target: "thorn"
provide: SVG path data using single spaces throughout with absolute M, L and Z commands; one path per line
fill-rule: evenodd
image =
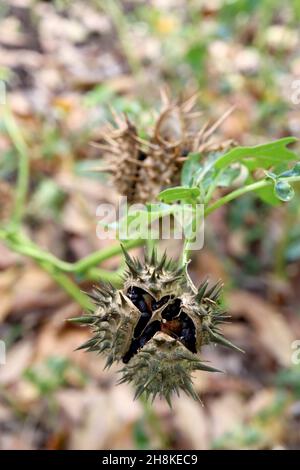
M 196 103 L 199 96 L 199 92 L 194 92 L 186 101 L 185 99 L 184 103 L 180 106 L 185 113 L 189 113 Z M 203 114 L 202 112 L 198 112 L 195 114 Z
M 153 266 L 155 266 L 157 262 L 157 254 L 155 246 L 152 251 L 151 257 L 150 260 L 150 264 Z
M 117 154 L 118 152 L 119 151 L 115 148 L 114 148 L 107 144 L 103 144 L 98 142 L 91 142 L 88 144 L 92 147 L 97 148 L 103 150 L 107 152 L 109 152 Z
M 167 261 L 165 267 L 166 270 L 169 270 L 170 269 L 173 262 L 173 261 L 174 260 L 170 259 L 168 260 Z
M 157 266 L 157 271 L 161 271 L 163 268 L 166 262 L 167 256 L 167 255 L 166 251 L 165 251 L 162 257 Z
M 233 112 L 236 107 L 237 106 L 233 105 L 206 131 L 204 135 L 204 140 L 208 140 L 206 139 L 211 136 L 217 129 L 217 128 L 221 126 L 222 124 L 227 118 Z
M 117 385 L 120 385 L 126 382 L 127 382 L 128 378 L 127 380 L 127 377 L 123 377 L 117 381 Z
M 109 104 L 109 109 L 112 116 L 115 121 L 116 124 L 120 127 L 122 127 L 124 125 L 124 121 L 122 120 L 121 116 L 119 116 L 115 109 L 110 105 Z
M 172 406 L 170 393 L 169 393 L 165 395 L 165 398 L 171 410 L 172 408 Z
M 144 385 L 139 385 L 136 390 L 134 397 L 134 401 L 135 400 L 141 396 L 144 391 Z
M 97 317 L 95 316 L 89 315 L 91 316 L 84 316 L 71 318 L 67 319 L 68 322 L 75 323 L 89 324 L 94 323 L 97 319 Z
M 224 283 L 223 285 L 222 281 L 218 281 L 205 295 L 207 297 L 211 299 L 212 300 L 217 300 L 223 288 Z
M 150 281 L 153 282 L 155 282 L 156 278 L 156 269 L 154 268 L 150 277 Z
M 236 350 L 242 353 L 246 352 L 244 351 L 232 343 L 223 336 L 216 333 L 214 331 L 209 328 L 207 328 L 211 337 L 212 341 L 234 350 Z
M 88 297 L 93 300 L 96 304 L 97 305 L 99 304 L 99 300 L 101 300 L 98 295 L 99 294 L 95 295 L 97 294 L 90 292 L 86 294 L 88 295 Z
M 109 355 L 111 356 L 108 356 L 106 363 L 104 367 L 104 371 L 106 369 L 109 369 L 113 363 L 114 361 L 113 355 Z
M 159 89 L 160 94 L 160 98 L 164 107 L 166 107 L 170 105 L 171 101 L 170 95 L 170 91 L 168 87 L 166 86 L 164 86 Z
M 209 283 L 207 279 L 199 286 L 199 288 L 195 298 L 198 302 L 202 302 L 201 301 L 204 295 L 207 288 L 208 284 Z
M 98 353 L 101 354 L 102 352 L 110 347 L 110 342 L 108 341 L 104 341 L 101 347 L 99 348 Z
M 209 372 L 215 372 L 224 373 L 224 371 L 218 369 L 211 366 L 209 366 L 201 362 L 198 362 L 196 366 L 195 364 L 195 369 Z
M 137 136 L 133 136 L 134 140 L 138 143 L 149 148 L 153 150 L 157 150 L 159 148 L 158 145 L 155 145 L 150 142 L 147 141 Z
M 147 392 L 147 388 L 148 386 L 152 381 L 155 378 L 156 374 L 152 374 L 145 383 L 139 386 L 136 392 L 136 395 L 138 395 L 134 398 L 138 398 L 141 394 L 145 392 L 149 395 L 149 389 Z M 142 391 L 139 391 L 140 390 Z
M 75 349 L 75 351 L 81 350 L 82 349 L 86 349 L 92 347 L 94 347 L 97 343 L 99 341 L 98 338 L 94 338 L 90 339 L 82 344 L 82 345 Z
M 198 133 L 196 137 L 194 147 L 194 151 L 198 151 L 200 145 L 203 140 L 203 137 L 208 126 L 209 122 L 208 121 L 204 123 L 204 124 Z
M 126 263 L 132 274 L 136 275 L 134 276 L 139 276 L 139 273 L 135 266 L 134 260 L 133 260 L 125 249 L 123 245 L 121 243 L 121 248 L 124 254 L 125 259 Z
M 184 384 L 183 389 L 187 395 L 190 395 L 194 400 L 199 401 L 200 401 L 198 396 L 191 384 L 189 377 L 184 379 Z

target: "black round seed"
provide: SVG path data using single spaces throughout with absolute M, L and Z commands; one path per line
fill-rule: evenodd
M 158 310 L 160 308 L 169 301 L 170 297 L 171 296 L 164 296 L 163 298 L 158 301 L 157 301 L 154 299 L 151 306 L 153 311 Z
M 160 330 L 160 322 L 158 321 L 154 321 L 147 326 L 143 334 L 140 339 L 140 344 L 144 343 L 143 344 L 143 345 L 151 339 L 154 335 L 154 334 Z
M 143 311 L 145 312 L 141 312 L 141 315 L 139 320 L 134 330 L 134 337 L 136 338 L 140 336 L 147 324 L 151 318 L 152 315 L 150 311 Z
M 155 321 L 146 327 L 146 328 L 142 336 L 138 338 L 133 340 L 128 351 L 127 351 L 122 360 L 125 364 L 129 362 L 129 361 L 138 351 L 141 348 L 154 336 L 156 332 L 160 330 L 160 323 L 159 321 Z
M 145 292 L 141 289 L 137 287 L 130 287 L 127 292 L 127 297 L 136 305 L 140 298 L 142 298 Z
M 139 347 L 139 343 L 137 339 L 136 339 L 132 341 L 129 349 L 123 357 L 122 359 L 123 363 L 127 364 L 132 357 L 137 353 Z
M 183 148 L 181 152 L 181 156 L 184 157 L 186 157 L 190 152 L 191 151 L 187 148 Z
M 192 320 L 186 314 L 182 312 L 180 315 L 181 325 L 182 327 L 179 339 L 191 352 L 195 353 L 197 352 L 196 347 L 196 332 L 194 324 Z
M 135 287 L 130 287 L 127 292 L 127 296 L 138 309 L 141 313 L 140 318 L 135 328 L 134 333 L 134 339 L 140 336 L 146 326 L 152 315 L 151 310 L 145 299 L 149 294 L 141 288 Z
M 144 161 L 147 157 L 147 153 L 143 152 L 145 151 L 139 150 L 138 155 L 138 160 L 140 161 Z
M 173 303 L 169 304 L 163 311 L 162 314 L 162 318 L 166 320 L 170 320 L 174 318 L 179 315 L 181 306 L 181 301 L 180 299 L 176 299 Z

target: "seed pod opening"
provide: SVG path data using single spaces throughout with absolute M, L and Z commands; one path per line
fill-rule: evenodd
M 219 306 L 219 297 L 223 286 L 219 283 L 209 288 L 207 282 L 203 282 L 197 291 L 186 276 L 185 270 L 166 258 L 157 259 L 155 252 L 142 263 L 125 252 L 127 271 L 122 289 L 118 290 L 109 285 L 101 285 L 93 290 L 91 297 L 95 303 L 95 312 L 72 320 L 92 327 L 92 338 L 79 348 L 103 354 L 108 358 L 105 366 L 109 367 L 113 362 L 122 363 L 120 383 L 127 382 L 132 384 L 136 391 L 136 397 L 144 393 L 148 397 L 154 398 L 158 395 L 170 402 L 172 394 L 183 391 L 194 398 L 198 398 L 192 386 L 192 373 L 197 370 L 218 371 L 200 360 L 200 356 L 202 344 L 217 343 L 239 350 L 220 333 L 220 324 L 228 318 Z

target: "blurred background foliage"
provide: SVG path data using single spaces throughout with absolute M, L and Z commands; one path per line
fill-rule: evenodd
M 222 137 L 235 139 L 242 145 L 254 145 L 290 135 L 300 136 L 300 108 L 292 83 L 300 76 L 299 33 L 300 3 L 296 0 L 283 3 L 278 0 L 185 0 L 120 1 L 110 0 L 72 1 L 9 0 L 0 4 L 0 79 L 6 83 L 6 97 L 28 149 L 30 160 L 30 196 L 25 207 L 24 230 L 38 245 L 66 261 L 73 262 L 113 242 L 96 238 L 96 206 L 102 202 L 117 202 L 117 196 L 104 175 L 90 171 L 100 160 L 99 152 L 88 143 L 98 138 L 105 121 L 111 119 L 110 107 L 127 114 L 146 130 L 153 120 L 153 110 L 159 107 L 159 88 L 168 85 L 174 96 L 199 91 L 198 104 L 206 118 L 215 119 L 233 103 L 237 109 L 222 126 Z M 115 387 L 116 369 L 104 373 L 102 359 L 73 350 L 87 338 L 87 332 L 65 322 L 67 318 L 79 315 L 82 309 L 36 264 L 0 244 L 0 337 L 7 344 L 7 365 L 0 365 L 0 448 L 95 448 L 191 448 L 195 449 L 226 448 L 300 448 L 300 366 L 292 363 L 292 342 L 300 337 L 300 217 L 299 186 L 291 203 L 273 207 L 265 204 L 250 194 L 217 211 L 206 223 L 205 248 L 192 256 L 191 275 L 197 284 L 207 274 L 214 280 L 223 279 L 226 285 L 224 301 L 234 321 L 226 327 L 226 334 L 247 352 L 244 356 L 217 348 L 207 348 L 203 356 L 228 373 L 215 377 L 203 372 L 195 377 L 195 386 L 205 404 L 203 408 L 186 397 L 174 400 L 173 410 L 159 400 L 152 406 L 132 401 L 132 391 L 126 386 Z M 1 224 L 8 220 L 16 181 L 18 154 L 6 130 L 1 103 L 0 108 L 0 204 Z M 119 267 L 120 257 L 103 261 L 100 267 L 113 271 Z M 78 274 L 75 279 L 83 290 L 91 288 L 91 281 Z M 175 257 L 179 250 L 175 241 L 167 247 Z

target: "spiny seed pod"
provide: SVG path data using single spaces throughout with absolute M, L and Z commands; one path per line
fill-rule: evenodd
M 90 295 L 96 306 L 96 310 L 82 317 L 72 319 L 72 321 L 91 326 L 93 337 L 79 348 L 104 354 L 107 358 L 106 367 L 110 367 L 113 362 L 123 362 L 124 366 L 120 371 L 122 376 L 119 383 L 129 382 L 135 387 L 137 397 L 143 394 L 154 399 L 157 395 L 165 398 L 170 405 L 171 395 L 175 392 L 179 395 L 180 389 L 197 400 L 197 395 L 192 386 L 191 374 L 197 370 L 218 371 L 201 361 L 199 355 L 202 345 L 210 343 L 218 343 L 231 348 L 240 350 L 224 337 L 219 330 L 219 325 L 228 318 L 221 309 L 218 302 L 222 286 L 220 282 L 209 288 L 207 281 L 203 282 L 197 290 L 186 276 L 185 268 L 178 266 L 164 256 L 158 261 L 155 250 L 150 258 L 146 257 L 143 264 L 124 251 L 128 271 L 124 280 L 123 288 L 119 291 L 110 285 L 101 285 Z
M 113 112 L 115 126 L 108 124 L 102 135 L 102 143 L 94 143 L 93 145 L 103 150 L 105 158 L 108 162 L 108 166 L 104 166 L 98 170 L 112 173 L 112 182 L 120 194 L 127 196 L 129 203 L 144 203 L 153 201 L 161 190 L 166 186 L 173 186 L 179 183 L 181 167 L 189 153 L 196 152 L 203 154 L 223 150 L 234 144 L 231 140 L 216 142 L 212 140 L 212 136 L 234 108 L 229 109 L 217 122 L 210 126 L 207 121 L 199 130 L 198 118 L 201 113 L 192 111 L 198 96 L 194 95 L 184 102 L 173 102 L 167 93 L 162 93 L 162 109 L 154 124 L 154 128 L 144 140 L 139 137 L 137 127 L 131 122 L 127 116 L 122 117 Z
M 170 186 L 177 183 L 177 178 L 180 174 L 180 168 L 182 164 L 182 158 L 185 158 L 191 150 L 192 146 L 191 144 L 194 134 L 191 127 L 192 121 L 198 113 L 192 113 L 191 111 L 195 103 L 196 95 L 182 103 L 173 103 L 167 95 L 163 95 L 163 108 L 156 121 L 153 134 L 149 141 L 143 141 L 147 157 L 140 169 L 139 176 L 136 183 L 136 193 L 140 202 L 153 201 L 164 185 Z
M 94 143 L 93 145 L 103 150 L 108 160 L 108 166 L 102 168 L 99 170 L 112 173 L 112 181 L 114 186 L 120 194 L 127 196 L 129 204 L 135 202 L 135 189 L 140 167 L 144 157 L 140 144 L 137 140 L 138 137 L 135 125 L 131 122 L 127 116 L 122 117 L 114 114 L 116 128 L 109 124 L 106 127 L 106 129 L 102 136 L 104 143 L 102 144 Z

